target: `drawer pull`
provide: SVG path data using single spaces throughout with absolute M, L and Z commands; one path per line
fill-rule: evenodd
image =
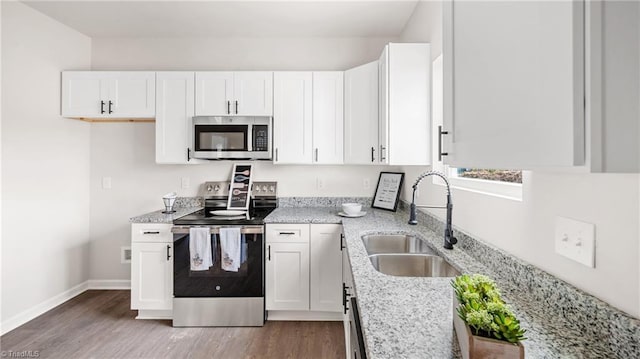
M 279 232 L 280 235 L 294 235 L 297 233 L 293 232 Z
M 145 231 L 142 233 L 146 235 L 149 234 L 153 234 L 157 235 L 161 233 L 158 231 Z

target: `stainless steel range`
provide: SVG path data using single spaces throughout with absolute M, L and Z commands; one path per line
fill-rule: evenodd
M 198 212 L 174 220 L 174 278 L 173 327 L 204 326 L 264 326 L 265 316 L 264 295 L 265 291 L 264 278 L 264 218 L 277 207 L 277 184 L 273 182 L 255 182 L 252 187 L 249 213 L 232 216 L 215 215 L 211 212 L 226 209 L 229 192 L 230 182 L 206 182 L 201 192 L 205 199 L 205 208 Z M 205 270 L 192 270 L 190 251 L 190 232 L 192 227 L 201 227 L 208 228 L 213 265 Z M 241 234 L 242 260 L 238 268 L 234 271 L 224 270 L 220 239 L 221 228 L 238 228 Z

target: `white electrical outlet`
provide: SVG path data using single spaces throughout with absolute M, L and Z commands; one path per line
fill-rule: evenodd
M 320 190 L 324 189 L 324 180 L 320 178 L 317 178 L 317 189 Z
M 559 254 L 580 263 L 595 269 L 595 225 L 563 217 L 556 217 L 555 240 L 555 251 Z
M 103 177 L 102 180 L 102 188 L 105 189 L 111 189 L 112 187 L 112 181 L 111 177 Z
M 187 177 L 182 177 L 181 180 L 181 188 L 184 189 L 189 189 L 190 185 L 190 179 Z
M 364 178 L 363 181 L 363 188 L 366 189 L 370 189 L 370 180 L 368 178 Z

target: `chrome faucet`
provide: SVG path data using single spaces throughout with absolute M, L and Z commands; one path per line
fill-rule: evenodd
M 451 192 L 448 180 L 442 172 L 433 171 L 429 171 L 420 175 L 412 186 L 413 190 L 412 198 L 412 202 L 410 206 L 410 218 L 408 223 L 411 225 L 415 225 L 418 223 L 416 217 L 416 208 L 439 208 L 446 209 L 446 223 L 444 233 L 444 249 L 453 249 L 453 245 L 457 243 L 457 239 L 453 236 L 452 223 L 452 209 L 453 207 L 451 199 Z M 419 206 L 415 204 L 416 195 L 416 191 L 419 184 L 424 178 L 432 175 L 437 176 L 443 179 L 446 185 L 447 191 L 447 202 L 446 207 L 440 206 Z

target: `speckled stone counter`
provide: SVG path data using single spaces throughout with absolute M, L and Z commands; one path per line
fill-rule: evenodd
M 336 216 L 338 209 L 334 207 L 292 208 L 279 208 L 265 219 L 269 223 L 342 223 L 358 301 L 368 358 L 456 358 L 460 356 L 452 324 L 452 290 L 447 278 L 423 278 L 395 277 L 376 272 L 369 260 L 360 236 L 370 233 L 399 233 L 415 235 L 427 242 L 443 257 L 464 273 L 482 273 L 495 278 L 507 301 L 521 320 L 522 327 L 526 328 L 528 340 L 523 342 L 526 358 L 640 358 L 640 322 L 536 268 L 525 264 L 456 230 L 459 243 L 454 250 L 444 250 L 441 226 L 434 218 L 422 213 L 418 217 L 420 226 L 407 225 L 408 213 L 401 211 L 397 213 L 366 208 L 367 215 L 360 218 L 344 218 Z
M 171 214 L 164 214 L 162 209 L 160 210 L 129 218 L 131 223 L 172 223 L 173 220 L 200 210 L 204 207 L 204 201 L 202 197 L 178 197 L 174 205 L 175 212 Z
M 131 223 L 173 223 L 173 219 L 174 220 L 181 217 L 195 212 L 202 209 L 204 207 L 182 207 L 173 209 L 177 212 L 170 214 L 165 214 L 161 212 L 164 210 L 160 210 L 148 213 L 138 216 L 129 218 Z

